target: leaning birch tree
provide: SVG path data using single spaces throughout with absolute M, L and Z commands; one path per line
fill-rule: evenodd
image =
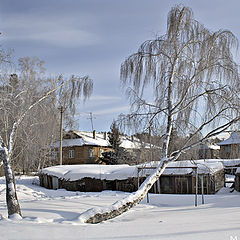
M 238 72 L 238 67 L 233 58 L 232 51 L 237 48 L 238 42 L 235 36 L 229 30 L 210 31 L 193 18 L 193 12 L 189 7 L 177 6 L 171 9 L 168 15 L 166 34 L 155 39 L 144 42 L 137 51 L 126 59 L 121 66 L 121 80 L 123 85 L 127 90 L 130 101 L 132 105 L 132 110 L 127 119 L 138 124 L 145 127 L 149 124 L 160 124 L 164 128 L 162 150 L 158 167 L 142 184 L 139 189 L 128 197 L 115 203 L 109 208 L 99 210 L 91 209 L 80 215 L 79 219 L 83 222 L 96 223 L 118 216 L 140 202 L 163 172 L 169 162 L 176 161 L 182 153 L 196 146 L 205 140 L 220 133 L 239 121 L 239 96 L 240 86 Z M 180 148 L 173 152 L 169 152 L 169 144 L 173 128 L 180 130 L 189 136 L 182 144 Z M 200 139 L 195 137 L 201 135 Z
M 88 76 L 80 77 L 73 76 L 68 79 L 59 76 L 51 80 L 52 84 L 43 90 L 40 97 L 36 96 L 29 101 L 28 89 L 24 87 L 18 92 L 14 94 L 11 87 L 7 81 L 1 87 L 0 108 L 0 112 L 5 120 L 3 124 L 7 125 L 6 131 L 1 131 L 0 140 L 0 160 L 2 161 L 4 168 L 6 183 L 6 197 L 8 213 L 9 217 L 16 215 L 22 215 L 17 196 L 16 186 L 14 178 L 14 173 L 11 165 L 16 145 L 19 138 L 17 138 L 18 133 L 23 127 L 23 123 L 25 119 L 31 117 L 31 112 L 38 106 L 51 97 L 54 99 L 59 97 L 60 99 L 64 92 L 64 98 L 69 107 L 73 109 L 75 108 L 75 99 L 83 96 L 84 100 L 91 95 L 93 86 L 92 80 Z M 8 77 L 11 81 L 13 74 Z M 39 84 L 41 84 L 41 79 L 39 79 Z M 16 73 L 13 77 L 17 78 Z M 17 110 L 21 109 L 21 111 Z

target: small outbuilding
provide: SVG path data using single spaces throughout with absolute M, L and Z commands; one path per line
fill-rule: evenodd
M 140 183 L 144 181 L 149 174 L 156 168 L 156 162 L 142 165 L 130 166 L 126 164 L 122 165 L 99 165 L 95 164 L 89 165 L 85 164 L 81 165 L 66 165 L 50 167 L 42 170 L 39 175 L 40 181 L 40 185 L 47 188 L 54 189 L 63 188 L 72 191 L 95 192 L 106 190 L 132 192 L 137 190 Z M 160 178 L 160 181 L 156 183 L 150 191 L 156 193 L 189 194 L 194 194 L 196 191 L 196 175 L 197 177 L 198 192 L 201 192 L 202 183 L 203 183 L 204 193 L 207 194 L 214 194 L 221 188 L 224 186 L 224 171 L 223 164 L 219 162 L 211 163 L 199 163 L 195 164 L 189 161 L 177 161 L 179 162 L 170 163 Z
M 232 132 L 229 138 L 223 141 L 218 143 L 218 144 L 220 147 L 220 158 L 225 159 L 236 159 L 240 158 L 240 132 Z
M 174 162 L 169 164 L 160 178 L 160 193 L 185 194 L 192 194 L 196 193 L 196 186 L 198 187 L 197 192 L 201 193 L 203 189 L 203 194 L 214 194 L 224 186 L 224 165 L 220 162 L 207 162 L 202 160 L 194 162 L 190 161 L 180 161 Z

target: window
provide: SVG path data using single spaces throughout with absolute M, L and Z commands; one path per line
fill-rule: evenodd
M 100 149 L 100 157 L 103 157 L 104 150 L 102 149 Z
M 91 148 L 89 150 L 89 156 L 92 157 L 94 156 L 94 150 L 95 149 Z
M 225 147 L 225 151 L 226 153 L 230 153 L 230 145 L 226 145 Z
M 74 150 L 69 150 L 69 158 L 74 158 Z

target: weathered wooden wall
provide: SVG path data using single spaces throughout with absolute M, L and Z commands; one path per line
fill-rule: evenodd
M 161 176 L 160 179 L 160 193 L 167 193 L 174 194 L 178 193 L 183 194 L 189 194 L 193 193 L 192 182 L 192 175 L 187 176 L 189 175 L 183 176 L 181 175 L 177 176 L 173 175 L 167 176 Z
M 234 189 L 239 192 L 240 192 L 240 173 L 237 173 L 235 176 L 235 180 Z
M 204 148 L 200 149 L 199 150 L 199 159 L 215 159 L 219 158 L 220 151 L 216 149 Z
M 4 176 L 4 168 L 2 164 L 0 167 L 0 176 Z
M 240 158 L 240 144 L 233 144 L 229 145 L 221 145 L 220 148 L 220 158 L 223 159 L 235 159 Z
M 214 175 L 215 179 L 214 178 L 215 182 L 215 192 L 219 191 L 222 187 L 224 187 L 225 180 L 225 176 L 224 169 L 223 171 L 219 171 Z
M 65 147 L 63 149 L 63 164 L 95 164 L 101 156 L 101 153 L 104 152 L 109 151 L 113 151 L 113 149 L 109 147 L 93 146 L 87 145 L 83 145 L 85 146 L 81 146 Z M 74 150 L 74 158 L 70 158 L 69 156 L 69 152 L 70 150 Z M 93 156 L 90 156 L 90 152 L 91 148 L 93 151 Z

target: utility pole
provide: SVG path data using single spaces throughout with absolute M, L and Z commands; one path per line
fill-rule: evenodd
M 60 112 L 60 142 L 59 157 L 59 164 L 62 165 L 63 155 L 62 148 L 63 132 L 63 106 L 62 106 L 59 108 Z
M 152 125 L 152 121 L 150 121 L 148 129 L 149 140 L 150 146 L 150 153 L 151 161 L 153 161 L 152 145 L 151 130 Z
M 92 131 L 92 133 L 94 129 L 93 126 L 93 116 L 92 112 L 88 113 L 90 114 L 90 117 L 87 119 L 90 119 L 91 123 Z

